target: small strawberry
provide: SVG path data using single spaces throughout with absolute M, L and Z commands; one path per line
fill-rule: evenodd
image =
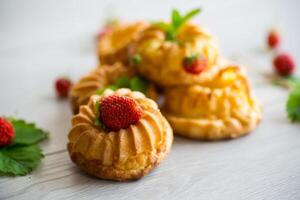
M 129 126 L 138 122 L 142 116 L 143 111 L 142 110 L 142 109 L 135 99 L 128 97 L 124 96 L 113 95 L 106 97 L 102 100 L 99 110 L 100 112 L 100 117 L 99 115 L 100 120 L 108 129 L 113 131 L 117 131 L 121 129 L 125 129 L 129 127 Z
M 295 69 L 295 63 L 292 57 L 288 54 L 279 54 L 274 58 L 273 63 L 275 69 L 278 74 L 282 76 L 287 76 L 292 75 Z
M 281 39 L 279 33 L 276 31 L 273 30 L 269 32 L 267 37 L 267 41 L 268 45 L 271 49 L 274 49 L 278 47 L 280 43 Z
M 0 117 L 0 147 L 3 146 L 10 144 L 11 144 L 15 135 L 15 132 L 12 123 L 6 119 L 2 117 Z
M 60 78 L 56 80 L 55 85 L 56 91 L 58 95 L 58 96 L 63 98 L 68 96 L 70 88 L 72 84 L 70 80 L 71 79 L 65 78 Z
M 198 56 L 194 55 L 185 58 L 183 62 L 183 66 L 186 72 L 194 74 L 198 74 L 202 72 L 205 68 L 207 65 L 207 61 L 205 57 L 199 58 Z

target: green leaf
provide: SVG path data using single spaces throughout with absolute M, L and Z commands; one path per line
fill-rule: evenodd
M 130 64 L 134 66 L 135 66 L 139 65 L 142 61 L 142 57 L 138 54 L 136 54 L 130 57 Z
M 125 76 L 119 78 L 115 81 L 115 85 L 120 88 L 129 88 L 130 86 L 130 81 L 129 77 Z
M 175 9 L 172 11 L 171 20 L 171 24 L 163 23 L 165 22 L 159 22 L 153 24 L 164 30 L 166 39 L 168 41 L 176 41 L 177 39 L 177 35 L 179 30 L 186 22 L 199 13 L 200 13 L 201 9 L 199 8 L 192 10 L 185 15 L 183 17 L 179 12 L 179 11 Z
M 293 89 L 289 95 L 288 100 L 286 106 L 286 110 L 288 114 L 289 119 L 293 122 L 300 122 L 300 84 Z
M 32 171 L 33 169 L 37 167 L 43 157 L 42 150 L 36 145 L 30 145 L 28 146 L 11 146 L 4 148 L 0 149 L 0 175 L 8 175 L 12 176 L 19 175 L 25 175 Z
M 100 95 L 104 94 L 103 93 L 106 89 L 110 89 L 114 91 L 120 88 L 116 85 L 109 85 L 109 86 L 99 89 L 95 92 L 96 94 Z
M 28 123 L 23 120 L 11 118 L 9 118 L 12 123 L 15 130 L 15 134 L 16 134 L 13 141 L 13 145 L 26 145 L 35 144 L 47 138 L 48 137 L 48 133 L 45 131 L 37 127 L 36 126 L 36 125 L 32 123 Z
M 172 26 L 175 32 L 180 25 L 181 25 L 182 21 L 181 15 L 180 14 L 178 10 L 174 9 L 172 12 Z
M 172 27 L 168 24 L 164 22 L 156 22 L 154 23 L 153 24 L 153 25 L 158 27 L 164 30 L 165 32 L 170 30 L 171 28 Z
M 95 119 L 94 125 L 98 126 L 102 125 L 102 122 L 100 120 L 100 115 L 99 117 L 100 113 L 99 111 L 100 109 L 100 104 L 98 100 L 95 105 L 96 116 Z
M 184 62 L 190 65 L 190 64 L 194 63 L 195 60 L 201 58 L 201 54 L 199 53 L 194 53 L 196 54 L 192 54 L 189 56 L 185 57 Z
M 201 12 L 201 8 L 197 8 L 195 9 L 194 9 L 189 12 L 184 16 L 182 18 L 182 23 L 184 23 L 191 19 L 192 18 L 196 15 L 200 13 Z
M 146 93 L 148 86 L 148 81 L 147 81 L 144 79 L 140 77 L 136 76 L 137 77 L 133 77 L 130 81 L 130 89 L 134 91 L 139 91 L 143 93 Z

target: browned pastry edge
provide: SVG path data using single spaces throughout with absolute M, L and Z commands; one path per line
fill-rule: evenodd
M 160 163 L 166 157 L 170 150 L 173 142 L 173 132 L 171 127 L 165 118 L 163 120 L 166 127 L 166 141 L 164 145 L 160 145 L 157 150 L 156 155 L 153 153 L 145 153 L 137 155 L 145 157 L 149 160 L 150 165 L 148 165 L 141 170 L 134 172 L 134 170 L 130 173 L 126 170 L 121 170 L 117 169 L 112 166 L 100 166 L 99 161 L 95 160 L 87 160 L 81 153 L 77 152 L 72 152 L 72 148 L 70 143 L 67 144 L 67 148 L 70 155 L 71 160 L 84 171 L 89 174 L 96 177 L 107 180 L 118 181 L 132 181 L 137 180 L 141 178 L 147 174 Z
M 253 121 L 253 124 L 249 126 L 241 127 L 236 128 L 231 131 L 222 132 L 218 131 L 214 132 L 214 125 L 217 121 L 211 123 L 207 123 L 206 125 L 201 128 L 206 129 L 210 129 L 210 131 L 205 131 L 201 132 L 197 131 L 197 134 L 190 130 L 184 129 L 183 130 L 181 124 L 184 123 L 185 127 L 190 127 L 190 129 L 197 129 L 196 126 L 200 126 L 197 121 L 200 121 L 195 119 L 196 120 L 181 118 L 177 118 L 164 113 L 164 115 L 168 120 L 171 125 L 175 131 L 174 132 L 175 135 L 178 135 L 186 138 L 202 140 L 203 141 L 211 141 L 224 140 L 237 138 L 248 135 L 249 134 L 259 125 L 261 121 L 261 117 L 257 117 L 255 121 Z
M 69 98 L 71 107 L 73 114 L 77 114 L 79 111 L 79 107 L 80 107 L 77 102 L 79 101 L 77 101 L 78 97 L 73 96 L 69 96 L 71 97 Z

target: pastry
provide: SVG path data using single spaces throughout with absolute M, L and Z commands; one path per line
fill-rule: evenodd
M 170 123 L 175 133 L 186 137 L 207 140 L 215 140 L 231 138 L 235 138 L 246 134 L 253 130 L 257 126 L 261 119 L 261 107 L 251 93 L 249 84 L 246 76 L 240 68 L 235 66 L 230 66 L 220 71 L 217 76 L 216 75 L 212 81 L 198 85 L 180 86 L 166 89 L 165 94 L 164 115 Z
M 83 105 L 88 103 L 90 96 L 102 90 L 106 87 L 116 87 L 116 83 L 121 82 L 118 87 L 130 87 L 125 85 L 122 82 L 125 78 L 130 84 L 133 81 L 139 81 L 142 87 L 131 88 L 134 90 L 139 90 L 139 88 L 148 96 L 156 101 L 157 96 L 156 91 L 154 86 L 146 81 L 137 76 L 135 70 L 131 67 L 125 67 L 120 63 L 116 63 L 113 65 L 104 65 L 97 68 L 93 70 L 88 74 L 80 79 L 71 89 L 71 101 L 72 109 L 74 114 L 78 113 L 79 106 Z M 130 79 L 133 79 L 130 83 Z
M 156 103 L 152 100 L 145 97 L 142 93 L 123 88 L 115 91 L 108 89 L 104 91 L 103 95 L 93 95 L 90 99 L 88 104 L 80 107 L 79 113 L 72 118 L 72 127 L 69 133 L 68 151 L 73 162 L 78 165 L 81 169 L 92 175 L 103 179 L 116 180 L 121 181 L 138 179 L 145 175 L 162 161 L 170 150 L 173 139 L 173 133 L 169 124 L 160 112 Z
M 223 65 L 216 65 L 219 61 L 219 52 L 215 38 L 202 27 L 189 22 L 182 25 L 178 32 L 176 41 L 171 41 L 167 39 L 167 35 L 164 30 L 155 24 L 150 26 L 140 34 L 138 38 L 130 47 L 130 54 L 132 59 L 135 56 L 139 56 L 141 62 L 137 63 L 131 63 L 138 71 L 142 75 L 156 84 L 165 87 L 202 83 L 213 74 L 220 70 L 215 67 Z
M 143 22 L 137 22 L 129 24 L 123 23 L 119 23 L 111 28 L 109 32 L 107 32 L 100 37 L 98 43 L 98 54 L 101 64 L 113 64 L 118 61 L 124 63 L 124 64 L 128 64 L 128 45 L 132 42 L 134 41 L 141 31 L 145 29 L 148 25 L 147 23 Z

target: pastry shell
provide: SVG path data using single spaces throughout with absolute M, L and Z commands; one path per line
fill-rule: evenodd
M 156 84 L 165 87 L 193 84 L 205 82 L 212 74 L 219 70 L 216 68 L 223 65 L 217 65 L 219 62 L 219 52 L 217 43 L 215 38 L 203 28 L 197 25 L 191 23 L 187 23 L 180 29 L 178 36 L 178 41 L 168 41 L 166 40 L 164 31 L 154 25 L 149 27 L 141 33 L 136 41 L 130 47 L 130 54 L 133 55 L 137 54 L 141 56 L 141 63 L 136 66 L 138 72 Z M 208 65 L 201 74 L 197 75 L 189 73 L 184 70 L 183 63 L 184 59 L 188 56 L 194 55 L 199 53 L 201 56 L 206 58 Z
M 116 80 L 121 77 L 126 76 L 130 78 L 136 75 L 136 71 L 131 67 L 127 67 L 120 63 L 116 63 L 113 65 L 104 65 L 96 68 L 86 75 L 80 79 L 77 83 L 72 86 L 71 93 L 71 106 L 74 114 L 78 113 L 80 105 L 84 105 L 88 103 L 90 96 L 96 93 L 97 90 L 105 88 L 105 87 L 115 83 Z M 155 100 L 157 99 L 157 95 L 156 90 L 153 84 L 149 84 L 149 86 L 146 92 L 146 95 Z
M 193 85 L 170 88 L 165 91 L 165 102 L 163 110 L 164 115 L 170 123 L 173 129 L 175 134 L 195 139 L 210 140 L 216 140 L 234 138 L 245 135 L 256 128 L 261 119 L 262 109 L 260 105 L 251 93 L 249 83 L 243 71 L 238 67 L 232 66 L 224 69 L 216 76 L 214 81 L 206 83 L 202 85 Z
M 121 23 L 111 28 L 113 30 L 99 39 L 97 49 L 98 47 L 98 54 L 101 64 L 112 64 L 118 61 L 124 63 L 124 64 L 128 64 L 129 60 L 128 51 L 128 47 L 148 25 L 147 23 L 143 22 L 137 22 L 133 23 Z
M 146 174 L 163 160 L 170 150 L 173 139 L 173 134 L 172 129 L 167 121 L 162 115 L 159 110 L 156 103 L 152 100 L 147 98 L 140 92 L 133 92 L 128 89 L 120 89 L 114 92 L 108 88 L 102 96 L 96 95 L 92 96 L 88 104 L 80 107 L 80 112 L 72 118 L 72 127 L 68 135 L 69 141 L 67 147 L 72 161 L 78 165 L 83 170 L 90 174 L 103 179 L 116 180 L 121 181 L 138 179 Z M 142 108 L 144 113 L 142 118 L 135 124 L 126 129 L 122 129 L 115 132 L 105 130 L 100 126 L 94 124 L 96 116 L 95 105 L 97 101 L 101 101 L 102 98 L 113 94 L 131 97 L 135 99 Z

